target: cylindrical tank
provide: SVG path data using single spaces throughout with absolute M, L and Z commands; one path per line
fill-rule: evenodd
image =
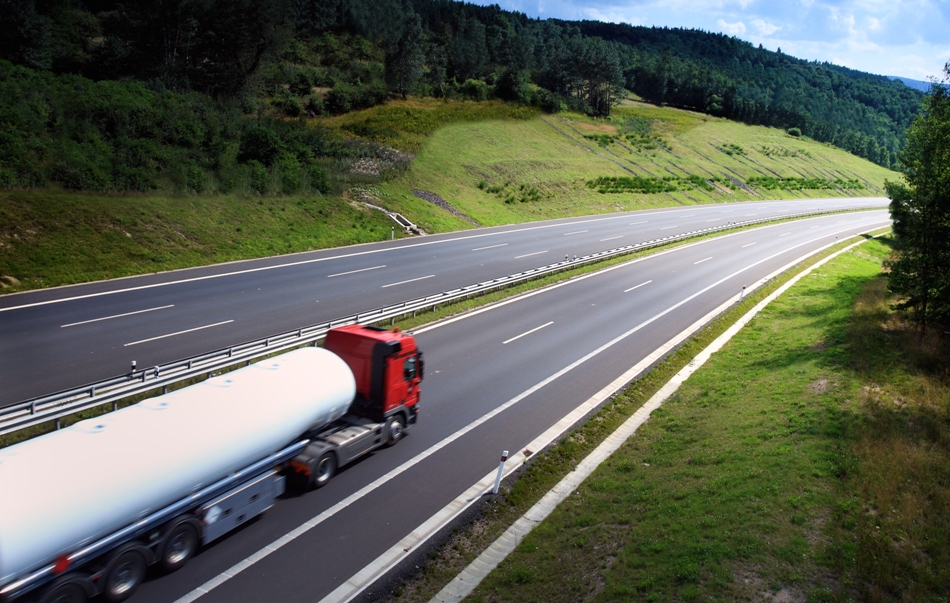
M 197 384 L 8 448 L 0 451 L 0 586 L 108 534 L 283 448 L 314 426 L 324 425 L 346 414 L 355 394 L 355 380 L 344 360 L 322 348 L 303 348 Z

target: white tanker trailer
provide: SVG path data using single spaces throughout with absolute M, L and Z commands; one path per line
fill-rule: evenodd
M 299 349 L 94 419 L 0 450 L 0 601 L 81 602 L 97 594 L 112 602 L 128 599 L 144 578 L 148 565 L 159 564 L 166 572 L 180 568 L 201 547 L 265 511 L 284 490 L 285 482 L 300 490 L 323 486 L 335 474 L 336 469 L 380 446 L 392 445 L 416 422 L 423 362 L 413 338 L 407 334 L 354 325 L 331 330 L 323 348 Z

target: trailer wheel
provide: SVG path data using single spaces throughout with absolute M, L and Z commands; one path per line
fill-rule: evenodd
M 391 416 L 387 421 L 385 429 L 386 439 L 386 447 L 394 446 L 405 435 L 405 423 L 402 413 Z
M 191 520 L 182 518 L 172 524 L 166 533 L 164 537 L 160 551 L 161 552 L 160 563 L 163 570 L 170 573 L 183 567 L 198 549 L 199 540 L 198 531 Z
M 87 578 L 79 577 L 66 577 L 60 581 L 53 583 L 37 602 L 40 603 L 87 603 L 89 596 L 88 592 L 92 587 Z
M 327 451 L 322 454 L 316 463 L 316 467 L 311 476 L 311 484 L 314 489 L 320 488 L 327 484 L 336 473 L 337 466 L 337 462 L 335 453 L 331 451 Z
M 123 601 L 132 595 L 145 578 L 147 567 L 147 559 L 135 546 L 118 550 L 104 570 L 102 597 L 111 603 L 117 603 Z

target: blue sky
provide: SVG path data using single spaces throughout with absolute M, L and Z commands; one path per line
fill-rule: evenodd
M 531 17 L 577 20 L 586 19 L 642 25 L 691 28 L 723 33 L 804 59 L 825 61 L 876 74 L 901 76 L 921 80 L 941 75 L 943 65 L 950 60 L 950 0 L 789 0 L 782 2 L 755 0 L 473 0 L 477 5 L 498 4 L 503 8 L 525 13 Z

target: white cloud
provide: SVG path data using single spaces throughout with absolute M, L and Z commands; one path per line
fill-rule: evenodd
M 770 22 L 760 19 L 753 19 L 750 23 L 757 31 L 759 35 L 765 36 L 769 36 L 777 31 L 781 29 L 781 27 L 775 25 Z
M 727 34 L 735 36 L 739 36 L 745 33 L 746 28 L 742 20 L 734 23 L 728 23 L 721 18 L 717 21 L 717 25 L 721 31 Z

